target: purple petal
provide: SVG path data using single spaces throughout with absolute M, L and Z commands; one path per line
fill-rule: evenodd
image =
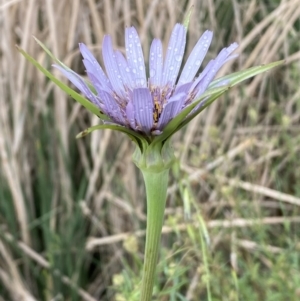
M 233 59 L 237 58 L 239 55 L 240 54 L 234 54 L 230 56 L 229 56 L 224 63 L 224 64 Z
M 135 115 L 134 111 L 134 107 L 132 101 L 130 100 L 127 105 L 126 108 L 126 113 L 127 119 L 131 127 L 131 128 L 135 130 L 136 128 Z
M 96 72 L 91 72 L 89 67 L 91 63 L 85 59 L 83 59 L 83 62 L 85 66 L 87 71 L 86 71 L 90 81 L 97 92 L 99 95 L 99 91 L 105 90 L 106 91 L 112 93 L 112 88 L 110 88 L 106 85 L 103 85 L 103 80 L 102 82 L 98 76 L 94 73 Z
M 178 85 L 180 85 L 193 80 L 201 65 L 204 59 L 212 40 L 213 34 L 213 33 L 214 32 L 206 30 L 203 34 L 195 46 L 190 54 L 188 59 L 181 73 L 181 75 L 177 84 Z
M 174 95 L 181 93 L 185 93 L 187 94 L 192 86 L 193 84 L 193 82 L 190 82 L 183 84 L 179 86 L 177 85 L 175 90 Z
M 74 86 L 80 90 L 89 100 L 95 104 L 100 107 L 100 103 L 95 94 L 92 93 L 88 86 L 82 78 L 76 73 L 70 69 L 66 69 L 58 65 L 53 65 L 53 66 L 62 72 L 64 76 L 68 78 L 70 82 L 72 82 Z
M 206 89 L 212 80 L 213 80 L 217 73 L 220 69 L 227 61 L 230 54 L 238 47 L 238 43 L 233 43 L 227 48 L 222 49 L 221 51 L 216 58 L 216 59 L 210 61 L 197 80 L 195 81 L 194 86 L 196 86 L 197 92 L 195 98 L 196 98 L 202 94 Z
M 125 58 L 121 52 L 119 51 L 115 51 L 115 54 L 117 61 L 119 69 L 124 85 L 125 89 L 128 88 L 132 89 L 134 88 L 134 84 L 130 71 L 128 64 Z
M 93 55 L 89 50 L 85 44 L 81 43 L 79 43 L 79 45 L 80 51 L 84 59 L 83 61 L 85 66 L 88 73 L 92 73 L 98 78 L 101 85 L 105 90 L 112 90 L 111 84 L 110 84 L 109 80 L 105 74 L 99 63 L 98 63 L 96 59 Z
M 107 73 L 112 86 L 115 92 L 121 97 L 125 97 L 125 90 L 123 84 L 122 78 L 119 70 L 114 51 L 112 47 L 111 37 L 107 35 L 105 35 L 103 41 L 103 45 L 102 50 L 103 58 L 106 70 Z
M 133 90 L 133 102 L 135 118 L 137 123 L 146 134 L 150 133 L 150 131 L 153 125 L 153 109 L 154 107 L 152 98 L 150 92 L 148 88 L 138 88 Z
M 185 47 L 186 37 L 186 30 L 184 26 L 180 24 L 176 24 L 172 32 L 171 37 L 169 42 L 164 65 L 163 70 L 162 86 L 168 85 L 173 86 L 177 78 L 178 74 L 182 61 Z
M 163 53 L 162 44 L 160 40 L 158 39 L 154 39 L 151 45 L 150 50 L 149 64 L 150 74 L 150 85 L 155 86 L 160 86 L 161 84 L 162 73 L 163 65 Z
M 213 60 L 210 60 L 204 69 L 199 76 L 193 83 L 191 88 L 191 92 L 192 91 L 198 86 L 200 81 L 207 75 L 213 66 L 215 62 L 215 59 L 211 59 Z
M 172 119 L 180 112 L 182 107 L 184 104 L 186 97 L 186 93 L 179 93 L 179 94 L 172 96 L 168 101 L 168 102 L 164 108 L 160 117 L 157 127 L 158 129 L 162 130 L 166 125 Z
M 113 121 L 119 124 L 123 125 L 127 124 L 126 123 L 121 110 L 115 99 L 107 92 L 105 91 L 100 91 L 99 96 L 103 102 L 105 106 L 107 114 L 110 116 Z
M 134 27 L 130 27 L 125 29 L 125 37 L 126 53 L 128 64 L 130 68 L 132 76 L 133 80 L 134 78 L 135 87 L 146 87 L 147 83 L 146 75 L 145 70 L 145 65 L 143 53 L 140 40 L 137 32 L 135 28 Z

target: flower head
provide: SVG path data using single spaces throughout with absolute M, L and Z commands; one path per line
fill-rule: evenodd
M 205 92 L 221 67 L 230 60 L 237 57 L 231 53 L 238 47 L 237 43 L 233 43 L 228 47 L 221 50 L 217 57 L 209 62 L 200 74 L 196 76 L 212 41 L 213 33 L 207 30 L 202 35 L 190 54 L 179 76 L 179 73 L 183 59 L 186 41 L 186 26 L 176 23 L 171 35 L 165 57 L 163 59 L 163 48 L 160 39 L 154 39 L 151 45 L 149 59 L 149 76 L 147 77 L 145 62 L 140 40 L 135 27 L 125 28 L 125 39 L 126 57 L 119 51 L 113 49 L 111 38 L 108 34 L 103 38 L 102 53 L 106 74 L 93 55 L 83 43 L 79 43 L 80 51 L 83 57 L 83 62 L 91 85 L 75 72 L 62 65 L 54 65 L 93 103 L 109 118 L 107 122 L 123 126 L 148 137 L 161 134 L 168 123 L 184 109 L 191 104 Z

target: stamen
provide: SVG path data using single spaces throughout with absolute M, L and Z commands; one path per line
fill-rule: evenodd
M 156 95 L 154 95 L 154 102 L 153 117 L 154 123 L 157 123 L 161 114 L 162 110 L 161 104 L 160 104 L 158 100 L 158 96 Z

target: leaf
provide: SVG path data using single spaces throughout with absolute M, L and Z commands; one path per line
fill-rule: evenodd
M 56 63 L 65 69 L 69 71 L 73 71 L 72 70 L 57 58 L 54 55 L 42 42 L 35 37 L 34 38 L 35 40 L 43 49 L 53 60 Z M 84 80 L 85 82 L 93 93 L 96 94 L 96 91 L 94 87 L 89 81 L 85 80 Z
M 192 110 L 204 99 L 209 96 L 209 97 L 213 97 L 217 95 L 215 99 L 221 95 L 229 89 L 229 86 L 221 86 L 223 87 L 213 88 L 211 89 L 202 94 L 200 98 L 195 101 L 182 110 L 179 114 L 170 121 L 163 130 L 162 134 L 154 138 L 154 139 L 152 143 L 155 144 L 163 141 L 169 138 L 172 134 L 176 132 L 181 123 Z
M 194 8 L 194 6 L 193 4 L 187 12 L 184 19 L 183 24 L 183 25 L 186 29 L 187 30 L 188 30 L 189 22 L 190 22 L 190 18 Z
M 218 98 L 230 89 L 230 88 L 227 87 L 226 91 L 221 92 L 218 94 L 214 95 L 203 101 L 203 105 L 193 113 L 186 117 L 180 125 L 176 128 L 176 132 L 186 125 L 188 123 L 202 111 L 211 104 Z
M 35 40 L 43 49 L 53 60 L 55 62 L 59 65 L 68 70 L 70 70 L 70 68 L 68 67 L 53 55 L 51 51 L 39 40 L 35 37 L 33 35 L 33 37 Z
M 258 66 L 254 67 L 231 74 L 218 79 L 211 83 L 207 91 L 201 95 L 200 98 L 195 101 L 190 105 L 183 110 L 174 118 L 169 122 L 163 131 L 161 135 L 154 139 L 154 143 L 163 141 L 169 138 L 173 134 L 183 127 L 208 106 L 219 97 L 232 87 L 241 82 L 245 80 L 254 76 L 272 69 L 284 63 L 284 61 L 278 61 L 266 65 Z M 206 96 L 210 96 L 197 111 L 188 116 L 188 115 Z M 227 84 L 220 87 L 217 86 L 223 81 L 227 81 Z
M 146 149 L 149 143 L 149 142 L 146 137 L 143 136 L 138 133 L 123 126 L 122 126 L 115 124 L 99 124 L 101 125 L 96 125 L 88 128 L 77 135 L 76 134 L 76 139 L 84 137 L 89 134 L 96 130 L 109 129 L 114 130 L 125 133 L 128 137 L 140 147 L 142 151 Z
M 245 70 L 239 71 L 214 80 L 209 86 L 209 89 L 214 88 L 223 81 L 227 81 L 226 85 L 230 85 L 232 86 L 237 84 L 247 79 L 259 74 L 270 70 L 284 63 L 286 61 L 283 60 L 275 62 L 265 65 L 257 66 L 249 68 Z
M 30 62 L 49 78 L 52 81 L 64 91 L 88 110 L 99 117 L 103 120 L 108 120 L 108 117 L 100 112 L 99 108 L 82 96 L 62 82 L 46 69 L 41 65 L 33 58 L 22 49 L 17 46 L 18 51 Z

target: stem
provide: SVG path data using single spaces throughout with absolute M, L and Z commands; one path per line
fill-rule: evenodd
M 153 172 L 146 170 L 142 170 L 146 188 L 147 204 L 147 219 L 146 242 L 144 259 L 144 263 L 142 283 L 140 301 L 151 301 L 157 263 L 160 244 L 161 233 L 164 215 L 165 205 L 166 200 L 169 169 L 167 169 L 160 172 Z

